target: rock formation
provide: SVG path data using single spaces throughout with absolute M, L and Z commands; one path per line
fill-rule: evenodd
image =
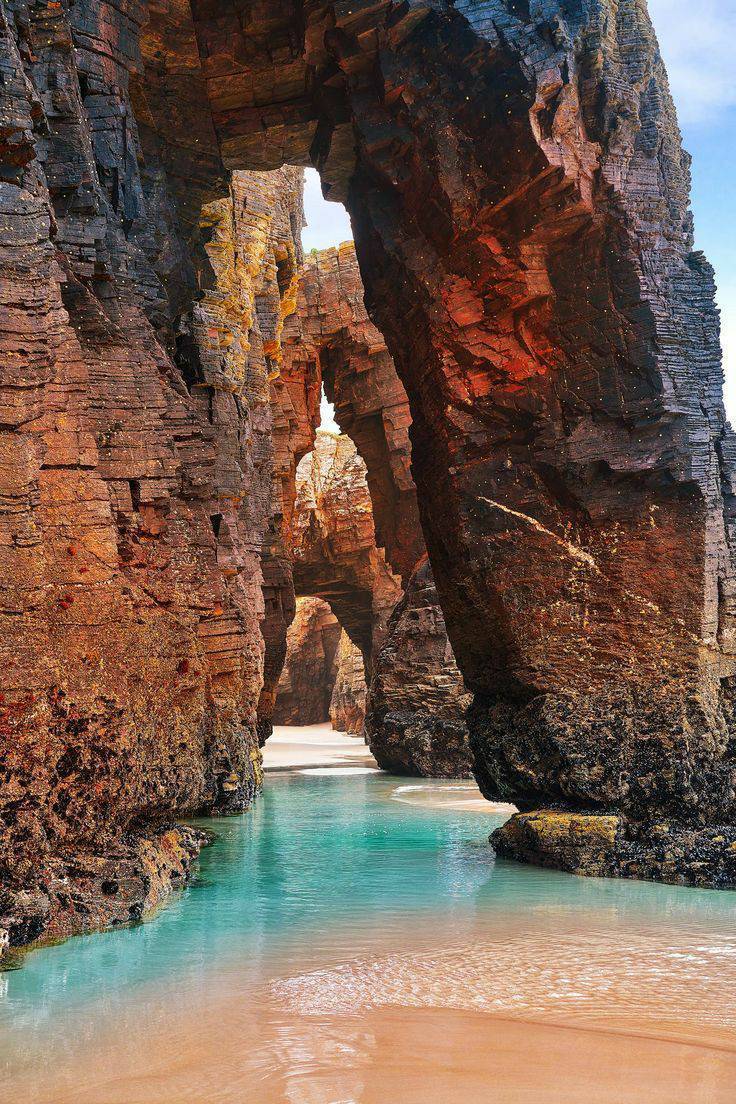
M 362 652 L 368 672 L 372 653 L 384 636 L 387 620 L 402 594 L 400 581 L 393 575 L 382 550 L 376 547 L 376 537 L 365 466 L 349 437 L 321 431 L 316 434 L 315 447 L 300 463 L 296 482 L 297 493 L 292 532 L 294 585 L 297 594 L 318 597 L 327 601 L 349 637 Z
M 265 86 L 283 89 L 287 63 L 258 51 L 259 19 L 227 25 L 224 0 L 196 21 L 207 54 L 203 67 L 222 150 L 228 163 L 276 164 L 308 144 L 331 195 L 347 198 L 370 309 L 386 339 L 411 405 L 414 473 L 427 545 L 453 648 L 475 703 L 469 720 L 478 776 L 484 791 L 531 809 L 554 803 L 571 813 L 616 809 L 631 840 L 647 841 L 663 817 L 685 841 L 701 836 L 715 864 L 728 867 L 736 770 L 731 750 L 733 656 L 732 439 L 725 426 L 712 271 L 692 246 L 688 167 L 652 28 L 641 0 L 524 4 L 509 0 L 458 0 L 454 3 L 305 8 L 305 33 L 288 48 L 289 91 L 262 106 Z M 241 68 L 223 55 L 224 26 L 258 62 Z M 291 26 L 291 5 L 270 6 L 270 35 Z M 688 843 L 694 868 L 683 858 L 677 877 L 693 879 L 702 856 Z M 711 824 L 722 824 L 720 851 L 709 846 Z
M 363 731 L 366 689 L 364 664 L 361 652 L 350 640 L 327 603 L 317 598 L 297 598 L 295 617 L 288 630 L 286 659 L 278 686 L 273 722 L 278 725 L 310 725 L 330 721 L 335 729 L 357 735 Z
M 335 408 L 335 416 L 342 432 L 351 438 L 366 466 L 378 546 L 385 549 L 386 557 L 395 572 L 407 579 L 425 552 L 414 483 L 411 475 L 410 412 L 407 397 L 383 338 L 366 311 L 363 286 L 353 242 L 305 256 L 299 284 L 298 307 L 284 327 L 283 368 L 276 386 L 289 391 L 295 408 L 304 413 L 318 410 L 321 384 Z
M 391 773 L 442 777 L 469 777 L 473 771 L 465 715 L 471 699 L 465 689 L 448 640 L 429 563 L 425 558 L 410 578 L 405 594 L 392 613 L 384 643 L 373 658 L 366 728 L 369 744 L 378 763 Z
M 410 471 L 411 457 L 409 404 L 382 336 L 367 316 L 354 246 L 347 242 L 338 249 L 325 250 L 306 257 L 300 281 L 297 310 L 284 326 L 283 369 L 273 388 L 276 396 L 286 395 L 293 424 L 317 410 L 320 382 L 335 403 L 336 419 L 353 442 L 365 464 L 375 530 L 375 541 L 407 585 L 416 566 L 427 558 L 418 515 L 416 492 Z M 432 626 L 432 644 L 426 647 L 418 640 L 409 618 L 392 618 L 388 631 L 393 638 L 384 655 L 403 655 L 403 682 L 393 681 L 389 673 L 381 685 L 381 704 L 368 709 L 367 737 L 379 764 L 389 770 L 428 775 L 465 775 L 468 770 L 467 733 L 463 716 L 469 700 L 452 655 L 434 585 L 421 587 L 425 618 Z M 422 743 L 422 754 L 397 755 L 387 749 L 411 731 L 413 744 Z M 432 703 L 439 721 L 430 723 L 425 697 L 428 680 L 433 684 Z M 383 719 L 390 714 L 395 722 L 397 710 L 404 717 L 401 727 L 382 732 Z M 284 465 L 284 486 L 290 487 L 291 462 Z M 394 708 L 389 704 L 394 690 L 399 694 Z M 421 675 L 417 680 L 413 674 L 415 658 Z M 292 432 L 292 442 L 305 439 Z M 281 408 L 273 420 L 279 423 Z M 430 594 L 434 604 L 430 614 Z
M 294 298 L 300 204 L 293 165 L 316 164 L 327 192 L 349 205 L 370 316 L 383 334 L 411 409 L 412 468 L 426 544 L 453 651 L 474 700 L 468 719 L 477 777 L 486 794 L 515 801 L 524 813 L 498 840 L 506 854 L 585 869 L 584 842 L 605 853 L 605 872 L 733 885 L 735 851 L 733 480 L 734 439 L 725 422 L 712 270 L 693 246 L 689 173 L 662 64 L 643 0 L 385 0 L 370 4 L 211 0 L 206 5 L 7 0 L 0 10 L 0 393 L 1 705 L 2 929 L 23 893 L 37 894 L 37 916 L 64 917 L 66 927 L 92 924 L 85 862 L 132 862 L 174 813 L 242 807 L 258 784 L 256 737 L 266 735 L 293 599 L 289 577 L 290 473 L 311 444 L 321 369 L 315 361 L 297 385 L 283 357 L 282 403 L 265 402 Z M 380 545 L 405 581 L 416 563 L 405 515 L 403 431 L 379 401 L 371 423 L 357 411 L 358 377 L 341 396 L 331 348 L 323 375 L 369 466 Z M 359 644 L 370 647 L 365 610 Z
M 342 631 L 339 623 L 327 603 L 317 598 L 298 598 L 296 605 L 296 612 L 287 634 L 287 653 L 282 674 L 278 686 L 273 721 L 279 725 L 310 725 L 324 722 L 329 719 L 331 702 L 337 674 L 337 653 Z
M 263 678 L 261 554 L 268 554 L 271 519 L 271 444 L 268 381 L 284 314 L 293 308 L 301 208 L 300 172 L 291 168 L 221 184 L 189 192 L 197 220 L 186 221 L 175 190 L 196 185 L 167 175 L 146 116 L 134 110 L 141 70 L 132 19 L 144 17 L 143 8 L 101 10 L 96 4 L 35 6 L 17 2 L 0 11 L 3 64 L 0 203 L 1 492 L 0 543 L 3 553 L 0 817 L 2 824 L 0 923 L 16 941 L 135 917 L 187 869 L 198 838 L 184 829 L 162 830 L 174 813 L 244 808 L 258 787 L 256 707 Z
M 337 654 L 337 672 L 330 705 L 330 720 L 334 729 L 353 735 L 362 735 L 364 730 L 367 692 L 364 661 L 360 651 L 343 631 L 340 637 Z

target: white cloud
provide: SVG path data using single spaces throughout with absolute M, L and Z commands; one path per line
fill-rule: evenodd
M 319 175 L 315 169 L 305 169 L 305 189 L 304 198 L 306 226 L 302 234 L 302 241 L 305 252 L 315 248 L 321 250 L 353 239 L 352 229 L 346 209 L 342 204 L 325 200 L 322 195 Z
M 649 0 L 649 9 L 669 76 L 681 123 L 686 125 L 713 121 L 714 117 L 727 108 L 736 105 L 736 70 L 734 66 L 734 48 L 736 44 L 736 0 Z

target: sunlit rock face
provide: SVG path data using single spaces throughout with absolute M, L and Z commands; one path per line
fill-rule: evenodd
M 271 554 L 272 502 L 269 376 L 276 369 L 282 319 L 293 308 L 301 215 L 301 171 L 293 169 L 232 179 L 206 171 L 217 159 L 213 146 L 187 180 L 167 173 L 170 151 L 160 149 L 146 117 L 137 116 L 143 72 L 136 37 L 144 8 L 111 9 L 98 5 L 32 7 L 18 2 L 0 12 L 0 44 L 7 78 L 1 91 L 0 341 L 2 345 L 0 472 L 3 597 L 0 612 L 0 817 L 2 822 L 0 921 L 14 940 L 135 918 L 184 876 L 200 841 L 182 831 L 177 839 L 156 827 L 176 813 L 244 808 L 259 786 L 255 712 L 264 676 L 262 554 Z
M 317 598 L 298 598 L 294 619 L 288 629 L 286 659 L 278 687 L 273 720 L 276 725 L 311 725 L 328 721 L 332 696 L 337 674 L 337 655 L 342 629 L 328 604 Z
M 321 384 L 335 408 L 335 417 L 342 432 L 350 437 L 365 463 L 379 548 L 383 547 L 394 571 L 406 580 L 425 552 L 414 483 L 411 475 L 410 412 L 407 397 L 383 337 L 369 317 L 364 302 L 365 294 L 353 242 L 306 255 L 300 277 L 297 309 L 284 326 L 283 370 L 276 384 L 277 394 L 286 389 L 292 397 L 292 406 L 302 422 L 318 398 Z
M 273 721 L 277 725 L 309 725 L 330 722 L 335 729 L 357 735 L 363 731 L 366 690 L 364 663 L 359 649 L 351 642 L 327 603 L 317 598 L 297 598 L 295 617 L 288 629 L 286 658 L 278 686 Z
M 693 247 L 688 168 L 652 27 L 640 0 L 526 4 L 499 0 L 304 8 L 304 33 L 293 35 L 292 4 L 269 5 L 268 25 L 254 2 L 237 22 L 224 0 L 197 15 L 204 74 L 221 148 L 228 163 L 264 166 L 309 152 L 332 195 L 348 200 L 370 312 L 382 331 L 410 401 L 414 471 L 426 541 L 454 653 L 474 698 L 469 729 L 484 792 L 529 809 L 552 802 L 573 810 L 620 809 L 631 837 L 644 838 L 663 815 L 683 827 L 733 822 L 736 773 L 731 747 L 733 654 L 731 437 L 725 425 L 712 271 Z M 261 49 L 267 35 L 284 43 L 283 58 Z M 275 84 L 269 112 L 261 106 L 269 80 Z M 677 876 L 691 878 L 684 859 Z
M 303 419 L 314 406 L 321 382 L 335 405 L 336 417 L 345 434 L 354 442 L 365 465 L 377 545 L 385 550 L 386 558 L 408 587 L 415 567 L 427 559 L 411 472 L 410 415 L 408 400 L 384 340 L 366 312 L 363 287 L 352 242 L 333 248 L 306 257 L 301 275 L 297 311 L 285 322 L 283 370 L 272 391 L 281 404 L 273 420 L 278 423 L 286 408 Z M 387 630 L 391 639 L 380 652 L 387 657 L 402 654 L 401 679 L 381 681 L 381 703 L 371 707 L 373 687 L 368 692 L 370 724 L 366 731 L 380 766 L 422 775 L 467 775 L 469 758 L 464 714 L 469 700 L 452 654 L 434 586 L 422 588 L 423 615 L 431 625 L 432 645 L 419 655 L 414 652 L 410 620 L 391 617 Z M 404 755 L 387 751 L 405 738 L 416 747 Z M 427 682 L 432 682 L 431 703 L 439 721 L 428 724 Z M 390 713 L 392 728 L 383 735 L 380 728 Z M 304 436 L 292 431 L 290 440 L 299 441 Z M 394 710 L 388 699 L 398 692 Z M 378 660 L 374 650 L 368 672 Z
M 333 729 L 357 736 L 363 734 L 365 719 L 367 690 L 363 657 L 360 651 L 343 630 L 338 644 L 336 677 L 330 704 L 330 719 Z
M 292 604 L 282 520 L 292 507 L 281 475 L 312 443 L 284 450 L 284 438 L 314 431 L 319 368 L 302 388 L 307 414 L 269 428 L 264 381 L 277 370 L 300 215 L 288 179 L 264 208 L 277 287 L 265 291 L 228 245 L 226 222 L 242 225 L 243 205 L 227 173 L 315 163 L 330 194 L 349 204 L 370 317 L 383 335 L 411 408 L 412 468 L 426 543 L 453 651 L 474 701 L 468 723 L 478 779 L 485 792 L 521 806 L 618 815 L 607 870 L 687 881 L 731 882 L 736 762 L 733 753 L 733 439 L 725 425 L 712 271 L 692 245 L 688 168 L 654 35 L 641 0 L 470 0 L 306 5 L 292 0 L 118 5 L 79 0 L 70 8 L 8 0 L 0 12 L 0 244 L 2 633 L 2 877 L 9 886 L 30 885 L 65 924 L 86 923 L 76 888 L 61 890 L 71 856 L 111 847 L 125 828 L 194 809 L 242 807 L 255 789 L 256 732 L 266 733 Z M 238 350 L 263 343 L 248 377 Z M 256 307 L 251 334 L 239 308 L 252 292 Z M 525 835 L 523 856 L 534 859 L 535 832 Z M 543 859 L 557 862 L 551 831 Z
M 371 501 L 367 485 L 365 465 L 348 436 L 321 431 L 316 434 L 315 448 L 300 462 L 296 479 L 296 499 L 292 537 L 294 583 L 297 594 L 320 597 L 329 604 L 353 643 L 360 649 L 369 668 L 372 651 L 383 639 L 388 618 L 402 593 L 399 579 L 393 575 L 382 550 L 377 548 Z

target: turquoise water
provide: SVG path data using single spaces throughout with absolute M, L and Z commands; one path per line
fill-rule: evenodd
M 689 1021 L 736 1027 L 736 928 L 733 895 L 639 883 L 584 879 L 495 860 L 487 838 L 500 819 L 474 809 L 447 806 L 448 799 L 472 796 L 472 787 L 448 783 L 410 783 L 381 774 L 343 775 L 327 773 L 270 775 L 263 798 L 242 817 L 202 821 L 218 838 L 203 852 L 196 881 L 149 921 L 135 927 L 75 939 L 28 954 L 21 970 L 0 974 L 0 1087 L 9 1092 L 22 1083 L 26 1099 L 42 1099 L 50 1078 L 104 1039 L 108 1065 L 115 1064 L 118 1039 L 130 1044 L 145 1019 L 147 1046 L 171 1011 L 204 1009 L 218 992 L 229 991 L 240 1001 L 262 991 L 285 1012 L 337 1014 L 407 1001 L 419 1007 L 504 1008 L 541 1013 L 557 1008 L 573 1014 L 611 1008 L 660 1016 L 663 1006 Z

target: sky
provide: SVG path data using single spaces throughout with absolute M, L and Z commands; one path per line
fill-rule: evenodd
M 302 235 L 302 241 L 305 252 L 315 249 L 324 249 L 353 239 L 353 235 L 349 217 L 346 210 L 342 204 L 326 201 L 322 196 L 319 174 L 315 169 L 306 169 L 305 174 L 305 188 L 304 199 L 306 226 Z
M 722 314 L 726 410 L 736 424 L 736 62 L 736 0 L 649 0 L 649 8 L 669 75 L 685 146 L 693 157 L 693 187 L 692 202 L 695 218 L 695 247 L 703 250 L 715 269 L 719 303 Z M 317 172 L 311 169 L 306 171 L 305 212 L 308 225 L 303 234 L 304 249 L 325 248 L 353 238 L 349 219 L 343 205 L 323 200 Z M 323 411 L 331 419 L 330 410 Z

